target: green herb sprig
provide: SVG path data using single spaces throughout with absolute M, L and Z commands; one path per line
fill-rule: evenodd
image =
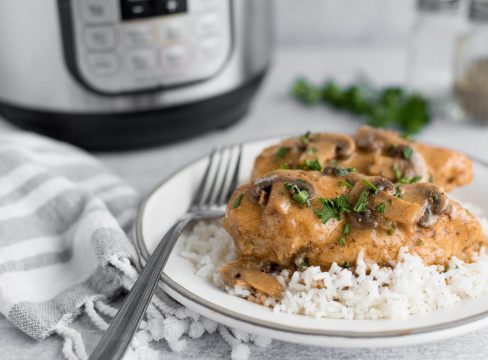
M 300 205 L 304 205 L 309 206 L 310 204 L 309 193 L 307 190 L 301 189 L 295 184 L 287 182 L 285 182 L 284 185 L 285 189 L 288 190 L 293 200 Z
M 305 257 L 304 255 L 300 255 L 296 257 L 294 261 L 296 267 L 298 271 L 303 271 L 310 266 L 309 262 L 308 261 Z
M 342 180 L 342 179 L 338 181 L 338 184 L 347 188 L 347 189 L 351 189 L 353 188 L 353 184 L 346 179 L 344 180 Z
M 345 238 L 350 232 L 350 226 L 347 222 L 343 227 L 341 235 L 338 241 L 338 244 L 342 246 L 343 246 L 346 244 L 346 240 Z
M 313 171 L 322 171 L 323 168 L 319 160 L 317 159 L 309 160 L 307 159 L 306 161 L 305 159 L 302 167 L 304 170 Z
M 356 212 L 364 212 L 366 211 L 366 207 L 369 195 L 370 195 L 370 190 L 368 189 L 364 189 L 360 194 L 358 199 L 353 209 Z
M 347 196 L 342 195 L 334 198 L 328 199 L 324 198 L 320 198 L 319 201 L 322 205 L 322 207 L 314 210 L 317 217 L 319 217 L 322 223 L 326 224 L 328 220 L 332 219 L 341 220 L 343 214 L 351 212 L 351 209 L 348 200 Z
M 394 174 L 394 180 L 396 183 L 405 184 L 412 184 L 417 182 L 423 178 L 421 176 L 405 177 L 399 169 L 394 165 L 393 164 L 392 169 L 392 170 Z
M 417 133 L 425 127 L 431 119 L 430 105 L 427 99 L 420 94 L 408 91 L 399 87 L 389 87 L 378 89 L 363 85 L 351 85 L 342 87 L 332 80 L 327 81 L 324 86 L 316 86 L 305 79 L 301 78 L 295 81 L 291 90 L 292 96 L 297 100 L 306 105 L 315 105 L 321 102 L 338 109 L 346 111 L 363 117 L 368 124 L 377 127 L 392 127 L 400 129 L 408 135 Z
M 232 205 L 233 210 L 234 209 L 238 208 L 241 204 L 243 197 L 244 194 L 240 193 L 242 194 L 239 194 L 235 200 Z
M 385 205 L 386 204 L 382 203 L 380 204 L 379 204 L 376 210 L 376 211 L 380 213 L 384 213 L 385 211 Z
M 371 190 L 375 193 L 377 193 L 379 190 L 379 188 L 367 179 L 363 179 L 362 181 L 364 185 L 365 185 Z
M 291 149 L 292 148 L 283 146 L 278 149 L 274 155 L 276 159 L 283 159 L 290 151 Z
M 402 149 L 403 157 L 407 160 L 411 160 L 411 158 L 413 154 L 413 149 L 409 146 L 407 146 Z

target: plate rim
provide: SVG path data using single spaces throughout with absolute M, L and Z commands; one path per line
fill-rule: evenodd
M 207 309 L 216 312 L 221 316 L 228 317 L 235 321 L 244 323 L 250 326 L 267 329 L 274 332 L 281 332 L 303 336 L 317 336 L 331 338 L 339 338 L 353 340 L 392 338 L 403 338 L 425 334 L 431 334 L 478 323 L 488 320 L 488 310 L 474 315 L 440 324 L 424 326 L 407 330 L 401 329 L 370 332 L 344 331 L 334 331 L 319 329 L 307 329 L 284 325 L 264 320 L 249 318 L 237 312 L 224 308 L 202 298 L 173 280 L 163 271 L 161 275 L 159 286 L 162 287 L 166 286 L 187 300 Z M 140 262 L 145 262 L 150 254 L 143 240 L 143 218 L 148 203 L 155 193 L 177 174 L 207 158 L 211 154 L 205 154 L 194 159 L 172 172 L 161 180 L 145 197 L 139 207 L 135 224 L 135 248 Z M 268 140 L 284 138 L 296 135 L 296 133 L 283 135 L 261 137 L 227 146 L 244 145 L 250 145 Z M 488 161 L 464 152 L 472 161 L 488 169 Z

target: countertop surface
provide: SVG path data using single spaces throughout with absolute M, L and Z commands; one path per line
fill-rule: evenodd
M 363 73 L 378 84 L 403 84 L 406 70 L 404 47 L 328 47 L 323 49 L 316 47 L 284 47 L 277 49 L 271 70 L 257 96 L 251 111 L 241 122 L 229 128 L 213 132 L 176 144 L 144 150 L 116 153 L 94 154 L 111 169 L 139 191 L 142 197 L 165 178 L 190 161 L 207 153 L 217 144 L 229 144 L 267 136 L 304 132 L 308 130 L 353 132 L 358 123 L 357 119 L 348 116 L 335 113 L 322 106 L 306 108 L 290 100 L 289 93 L 290 84 L 300 74 L 318 82 L 330 77 L 346 82 L 353 80 L 358 73 Z M 378 360 L 405 359 L 430 359 L 434 360 L 457 359 L 486 359 L 488 355 L 488 329 L 451 339 L 426 345 L 395 348 L 369 349 L 340 349 L 303 346 L 275 341 L 266 349 L 253 348 L 251 359 L 301 359 L 310 358 L 333 359 L 374 359 Z M 437 118 L 417 139 L 424 140 L 458 149 L 488 161 L 488 127 L 450 122 Z M 61 359 L 61 340 L 55 336 L 38 343 L 24 335 L 0 316 L 0 359 Z M 201 339 L 188 341 L 188 348 L 180 354 L 171 353 L 163 342 L 157 345 L 166 359 L 196 358 L 200 359 L 229 358 L 229 348 L 218 335 L 207 335 Z M 81 317 L 73 327 L 81 332 L 89 352 L 102 334 L 85 317 Z M 0 121 L 0 131 L 13 131 L 14 127 Z

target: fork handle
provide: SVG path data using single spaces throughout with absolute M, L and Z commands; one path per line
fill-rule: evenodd
M 90 360 L 118 360 L 122 358 L 150 302 L 153 295 L 161 273 L 177 240 L 188 223 L 194 219 L 190 217 L 183 217 L 174 224 L 164 236 L 149 259 L 142 272 L 125 299 L 120 309 L 110 325 L 108 329 L 90 356 Z

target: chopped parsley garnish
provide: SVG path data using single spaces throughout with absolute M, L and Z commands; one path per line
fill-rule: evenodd
M 339 179 L 338 184 L 345 187 L 349 189 L 352 189 L 353 188 L 353 184 L 351 183 L 346 179 L 344 180 L 340 180 Z
M 315 160 L 304 160 L 303 169 L 305 170 L 309 170 L 322 171 L 322 166 L 319 160 L 317 159 L 313 159 Z
M 352 265 L 348 262 L 345 262 L 340 265 L 340 266 L 345 269 L 349 269 L 351 266 Z
M 367 202 L 369 195 L 369 191 L 368 189 L 364 189 L 360 194 L 360 195 L 353 209 L 356 212 L 364 212 L 366 209 Z
M 324 174 L 328 175 L 332 175 L 337 177 L 341 177 L 351 173 L 355 173 L 356 172 L 356 168 L 350 167 L 352 168 L 345 168 L 337 166 L 327 166 L 324 170 Z
M 242 192 L 241 194 L 238 195 L 238 196 L 233 203 L 232 206 L 233 209 L 238 208 L 240 206 L 243 196 Z
M 399 182 L 401 180 L 402 176 L 402 174 L 400 170 L 394 165 L 392 166 L 392 170 L 394 174 L 394 178 L 395 182 Z
M 394 165 L 392 166 L 392 170 L 394 174 L 394 181 L 398 183 L 405 184 L 412 184 L 417 182 L 423 178 L 420 176 L 414 176 L 410 178 L 406 177 L 404 177 L 400 170 Z
M 376 208 L 377 212 L 382 213 L 384 213 L 385 209 L 385 205 L 384 203 L 380 203 L 382 204 L 378 205 L 377 210 Z
M 437 202 L 439 201 L 439 197 L 437 193 L 435 193 L 435 192 L 431 194 L 431 197 L 433 201 Z
M 283 159 L 286 155 L 291 149 L 290 147 L 280 147 L 275 154 L 275 157 L 278 159 Z
M 338 244 L 342 246 L 346 244 L 345 236 L 349 234 L 350 232 L 350 227 L 348 223 L 346 223 L 343 228 L 342 231 L 341 235 L 338 241 Z
M 304 256 L 305 255 L 300 255 L 295 258 L 294 262 L 298 271 L 303 271 L 310 266 L 309 262 L 307 260 Z
M 297 185 L 292 183 L 287 182 L 283 184 L 285 188 L 289 192 L 293 200 L 300 205 L 305 205 L 309 206 L 309 191 L 300 189 Z
M 290 165 L 286 163 L 281 163 L 279 167 L 279 169 L 290 169 Z
M 418 240 L 417 243 L 418 246 L 424 246 L 425 244 L 426 243 L 422 240 Z
M 328 220 L 332 219 L 341 220 L 343 213 L 349 213 L 351 210 L 348 202 L 348 198 L 343 195 L 332 199 L 320 198 L 319 201 L 322 205 L 322 207 L 313 211 L 320 219 L 323 224 L 327 223 Z
M 415 177 L 408 178 L 404 178 L 400 179 L 400 183 L 405 184 L 412 184 L 418 182 L 423 177 L 419 176 L 413 176 Z
M 300 143 L 303 145 L 308 145 L 310 142 L 310 135 L 311 135 L 310 131 L 307 131 L 305 134 L 300 136 L 299 139 Z
M 336 167 L 340 174 L 339 176 L 343 176 L 348 174 L 351 173 L 356 173 L 356 168 L 352 167 L 346 168 Z
M 369 179 L 363 179 L 362 181 L 364 185 L 366 185 L 368 188 L 376 193 L 379 191 L 379 188 L 368 180 Z
M 402 149 L 403 156 L 406 160 L 410 160 L 413 154 L 413 151 L 411 147 L 409 146 L 407 146 Z
M 401 189 L 397 186 L 396 185 L 393 195 L 398 198 L 402 198 L 403 197 L 402 194 Z

